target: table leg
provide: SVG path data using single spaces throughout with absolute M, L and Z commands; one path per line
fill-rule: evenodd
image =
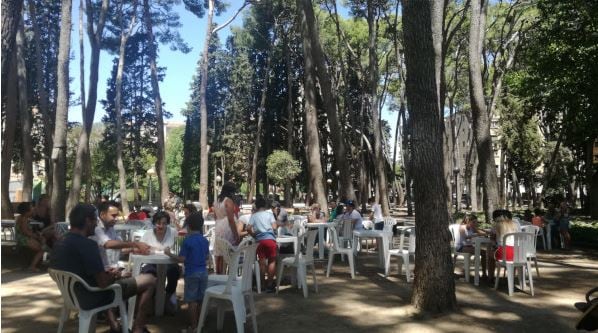
M 166 269 L 168 265 L 156 264 L 157 270 L 157 276 L 155 296 L 155 316 L 162 316 L 164 313 L 165 291 Z
M 128 303 L 128 325 L 130 330 L 134 329 L 133 328 L 134 318 L 134 312 L 136 304 L 136 296 L 133 296 L 129 298 Z M 135 277 L 139 275 L 140 273 L 141 266 L 141 262 L 140 261 L 134 260 L 133 265 L 132 276 Z
M 474 269 L 474 284 L 475 286 L 479 286 L 479 269 L 481 257 L 481 251 L 480 246 L 481 248 L 481 242 L 477 241 L 475 241 L 475 249 L 474 262 L 475 260 Z
M 552 249 L 551 242 L 552 238 L 551 231 L 551 226 L 549 223 L 545 225 L 545 236 L 544 234 L 546 241 L 548 251 Z
M 324 259 L 324 236 L 323 227 L 318 226 L 318 240 L 319 252 L 318 257 L 319 255 L 319 259 Z

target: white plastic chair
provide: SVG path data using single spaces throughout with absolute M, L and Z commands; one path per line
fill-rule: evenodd
M 335 224 L 329 227 L 329 231 L 333 241 L 332 247 L 329 252 L 329 257 L 326 276 L 329 277 L 333 261 L 336 254 L 340 254 L 341 258 L 345 255 L 348 257 L 351 274 L 351 276 L 354 280 L 355 276 L 353 249 L 351 248 L 347 248 L 341 247 Z
M 507 261 L 507 251 L 503 250 L 503 258 L 496 261 L 496 275 L 495 289 L 499 288 L 498 287 L 501 266 L 505 268 L 507 275 L 509 296 L 512 296 L 514 288 L 514 269 L 519 267 L 519 274 L 520 286 L 524 291 L 526 272 L 529 279 L 530 287 L 532 296 L 534 296 L 533 280 L 531 274 L 531 264 L 527 257 L 529 250 L 533 243 L 534 234 L 522 232 L 520 233 L 509 233 L 504 235 L 503 238 L 502 244 L 513 244 L 513 261 Z M 510 237 L 514 242 L 508 242 Z
M 337 234 L 339 242 L 338 244 L 344 248 L 353 248 L 354 245 L 352 244 L 353 240 L 353 233 L 355 221 L 348 219 L 342 219 L 336 224 L 337 228 Z
M 59 324 L 57 332 L 59 333 L 63 331 L 64 324 L 68 318 L 70 311 L 79 311 L 79 333 L 95 332 L 95 317 L 97 313 L 111 308 L 118 307 L 120 312 L 122 332 L 124 333 L 128 332 L 127 312 L 125 304 L 122 298 L 122 293 L 121 286 L 117 284 L 113 284 L 105 288 L 91 287 L 81 278 L 75 274 L 61 270 L 49 269 L 49 274 L 56 283 L 61 293 L 64 303 L 61 312 Z M 75 289 L 75 284 L 79 284 L 90 292 L 101 292 L 110 290 L 114 292 L 114 296 L 113 301 L 108 304 L 89 310 L 83 310 L 80 306 Z
M 284 267 L 294 267 L 297 271 L 297 277 L 303 290 L 303 294 L 306 299 L 308 297 L 307 280 L 307 267 L 311 265 L 316 294 L 318 291 L 315 268 L 313 257 L 313 251 L 315 240 L 318 230 L 311 230 L 299 236 L 298 243 L 302 244 L 307 234 L 307 242 L 305 254 L 302 254 L 300 250 L 296 251 L 294 257 L 289 257 L 282 259 L 278 267 L 277 278 L 276 293 L 278 293 L 281 280 L 283 273 Z
M 219 237 L 215 237 L 214 245 L 221 249 L 220 253 L 224 253 L 223 260 L 227 265 L 227 269 L 230 269 L 231 254 L 237 250 L 232 244 L 225 239 Z M 222 284 L 226 284 L 228 278 L 228 274 L 210 274 L 208 277 L 208 286 L 210 286 Z M 261 283 L 259 262 L 254 259 L 253 257 L 254 265 L 253 269 L 255 273 L 256 281 L 257 293 L 260 294 L 261 292 Z M 239 245 L 239 247 L 252 244 L 255 241 L 250 237 L 246 237 Z M 238 275 L 238 279 L 241 280 L 241 275 Z M 244 256 L 239 259 L 244 261 Z M 248 260 L 252 260 L 251 258 Z
M 196 333 L 200 333 L 205 321 L 209 304 L 212 299 L 222 300 L 216 303 L 218 307 L 217 316 L 217 329 L 222 331 L 224 315 L 223 301 L 227 301 L 232 303 L 236 324 L 237 332 L 244 333 L 244 325 L 247 316 L 252 316 L 253 331 L 257 333 L 256 309 L 252 289 L 252 278 L 253 268 L 256 256 L 257 243 L 246 242 L 245 244 L 241 244 L 230 256 L 228 277 L 226 284 L 208 287 L 205 292 L 198 325 Z M 237 273 L 241 256 L 244 258 L 242 266 L 242 271 L 241 278 L 239 281 Z M 249 300 L 250 314 L 246 313 L 245 299 Z
M 475 255 L 467 252 L 458 252 L 457 249 L 460 243 L 461 243 L 460 224 L 450 224 L 449 228 L 452 238 L 453 244 L 452 248 L 453 256 L 453 262 L 455 266 L 458 259 L 463 261 L 465 280 L 467 282 L 469 282 L 470 275 L 471 259 Z
M 533 225 L 524 225 L 526 226 L 522 226 L 522 232 L 530 233 L 534 235 L 533 241 L 532 244 L 528 250 L 527 255 L 527 259 L 532 261 L 533 259 L 538 278 L 540 276 L 538 264 L 537 259 L 536 249 L 537 243 L 537 238 L 541 229 L 540 227 Z
M 400 257 L 405 270 L 406 277 L 406 281 L 409 282 L 411 281 L 410 275 L 410 257 L 414 257 L 415 255 L 416 238 L 415 233 L 415 227 L 405 228 L 401 236 L 400 247 L 396 249 L 390 249 L 387 251 L 387 255 L 385 259 L 385 276 L 389 275 L 391 261 L 391 257 L 394 256 Z M 405 244 L 405 233 L 409 233 L 408 243 Z M 401 273 L 401 263 L 398 266 L 399 272 L 399 276 Z

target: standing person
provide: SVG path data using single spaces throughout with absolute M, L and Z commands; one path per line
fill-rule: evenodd
M 233 245 L 237 245 L 239 241 L 239 232 L 238 227 L 242 228 L 241 224 L 237 225 L 235 216 L 236 206 L 232 199 L 235 195 L 236 189 L 236 185 L 230 182 L 225 182 L 222 187 L 220 195 L 214 205 L 215 223 L 215 235 L 228 241 Z M 214 252 L 216 264 L 215 263 L 216 274 L 223 274 L 224 270 L 224 264 L 223 257 L 224 253 L 220 253 L 219 249 L 215 248 Z
M 172 201 L 168 200 L 170 201 L 165 201 L 163 207 L 163 212 L 164 212 L 169 215 L 169 222 L 174 224 L 174 225 L 178 231 L 182 227 L 178 224 L 177 220 L 176 215 L 174 212 L 174 207 L 175 207 L 172 203 Z
M 164 212 L 158 212 L 152 218 L 153 229 L 144 233 L 144 234 L 140 241 L 149 245 L 153 251 L 163 251 L 167 248 L 172 248 L 174 245 L 177 232 L 174 228 L 170 227 L 170 216 Z M 169 264 L 166 269 L 167 284 L 165 288 L 166 294 L 165 300 L 166 302 L 166 311 L 172 314 L 176 311 L 176 296 L 172 299 L 173 295 L 175 295 L 177 284 L 180 277 L 180 268 L 178 264 Z M 157 266 L 154 264 L 145 264 L 141 270 L 142 273 L 148 273 L 157 276 Z
M 191 213 L 186 221 L 189 229 L 189 233 L 182 244 L 180 252 L 178 256 L 170 252 L 170 248 L 165 248 L 165 254 L 181 263 L 184 263 L 185 271 L 184 282 L 185 280 L 184 301 L 189 303 L 188 309 L 190 322 L 190 326 L 185 332 L 196 332 L 201 306 L 205 291 L 207 287 L 208 275 L 206 261 L 209 255 L 209 241 L 203 236 L 202 231 L 204 222 L 202 213 L 198 212 Z
M 560 234 L 562 237 L 564 242 L 563 250 L 570 250 L 571 237 L 569 233 L 570 215 L 569 206 L 566 200 L 562 200 L 559 206 L 557 213 L 558 225 Z
M 346 210 L 344 214 L 342 215 L 342 219 L 345 219 L 352 220 L 354 224 L 354 230 L 363 230 L 363 220 L 361 215 L 360 212 L 355 209 L 355 204 L 353 200 L 348 200 L 346 203 Z
M 279 226 L 287 226 L 288 222 L 288 213 L 281 205 L 278 201 L 272 201 L 271 204 L 271 210 Z
M 518 228 L 517 224 L 513 222 L 511 213 L 507 210 L 499 209 L 501 210 L 495 210 L 492 215 L 494 223 L 493 230 L 491 233 L 491 237 L 495 242 L 496 249 L 494 255 L 495 256 L 488 255 L 488 273 L 490 284 L 494 278 L 496 261 L 503 259 L 503 253 L 506 252 L 506 260 L 512 260 L 514 255 L 514 247 L 513 238 L 509 238 L 506 244 L 503 244 L 503 237 L 505 234 L 518 232 Z
M 69 212 L 70 230 L 55 246 L 50 257 L 50 267 L 55 269 L 62 270 L 76 274 L 93 287 L 105 288 L 114 283 L 121 285 L 123 300 L 135 295 L 139 297 L 139 309 L 133 325 L 133 333 L 148 332 L 145 326 L 147 318 L 147 307 L 150 302 L 156 280 L 152 275 L 142 274 L 136 277 L 124 278 L 118 269 L 111 268 L 107 269 L 102 260 L 98 246 L 93 240 L 87 237 L 93 236 L 96 229 L 97 219 L 96 210 L 91 204 L 78 204 Z M 112 291 L 90 293 L 86 289 L 75 286 L 75 292 L 82 308 L 95 308 L 111 302 L 114 296 Z M 119 324 L 109 310 L 109 322 L 112 332 L 120 332 Z
M 184 218 L 183 223 L 181 227 L 181 229 L 186 229 L 187 227 L 187 222 L 186 220 L 192 213 L 197 212 L 197 208 L 194 204 L 188 203 L 189 204 L 185 204 L 182 209 L 183 209 Z
M 324 214 L 321 210 L 319 203 L 315 203 L 311 206 L 309 215 L 307 217 L 308 223 L 311 223 L 324 222 L 325 215 Z
M 52 223 L 51 224 L 50 202 L 50 197 L 46 194 L 42 194 L 38 199 L 33 211 L 31 218 L 36 221 L 43 222 L 43 229 L 49 227 Z
M 33 213 L 33 210 L 30 202 L 22 202 L 17 207 L 17 213 L 20 215 L 16 218 L 15 225 L 15 237 L 17 245 L 31 249 L 35 253 L 27 270 L 30 272 L 39 272 L 37 266 L 41 260 L 44 252 L 43 250 L 44 240 L 41 234 L 32 230 L 29 225 L 29 221 Z
M 275 239 L 275 231 L 277 228 L 277 224 L 276 220 L 271 212 L 266 210 L 266 200 L 260 197 L 255 202 L 257 212 L 252 215 L 247 226 L 247 232 L 258 241 L 257 254 L 262 275 L 263 286 L 266 286 L 266 292 L 270 293 L 275 291 L 275 283 L 274 278 L 276 266 L 277 246 Z M 268 280 L 266 280 L 264 275 L 267 270 Z
M 374 229 L 377 230 L 383 230 L 384 228 L 384 220 L 381 208 L 381 206 L 375 199 L 375 197 L 371 197 L 368 201 L 368 202 L 371 206 L 372 211 L 370 215 L 370 219 L 374 224 Z
M 138 202 L 137 201 L 134 205 L 134 211 L 129 214 L 128 219 L 129 220 L 139 220 L 141 221 L 146 219 L 150 217 L 142 210 L 141 209 L 141 204 Z

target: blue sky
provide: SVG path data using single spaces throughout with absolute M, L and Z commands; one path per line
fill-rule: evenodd
M 173 116 L 166 121 L 185 121 L 180 111 L 185 107 L 190 95 L 190 85 L 192 77 L 196 70 L 197 63 L 201 56 L 202 49 L 205 33 L 206 17 L 200 19 L 190 13 L 180 4 L 175 9 L 179 14 L 182 26 L 179 30 L 182 37 L 192 49 L 188 54 L 171 51 L 168 46 L 159 45 L 159 54 L 158 65 L 166 68 L 166 74 L 160 85 L 161 96 L 166 108 Z M 72 78 L 70 89 L 75 94 L 74 98 L 78 98 L 80 90 L 79 85 L 78 5 L 78 1 L 73 2 L 73 26 L 71 42 L 71 53 L 74 57 L 70 63 L 70 74 Z M 98 89 L 98 100 L 106 99 L 106 84 L 111 72 L 112 62 L 115 56 L 103 51 L 100 58 Z M 226 12 L 214 19 L 216 23 L 225 22 L 239 7 L 244 0 L 228 0 L 229 6 Z M 220 40 L 224 41 L 229 34 L 231 26 L 241 26 L 243 14 L 241 14 L 227 27 L 219 32 Z M 394 129 L 398 112 L 391 112 L 385 107 L 382 115 L 383 119 L 388 121 L 393 129 L 392 133 L 394 137 Z M 82 122 L 81 106 L 72 106 L 69 110 L 69 121 Z M 84 39 L 86 44 L 85 55 L 86 60 L 85 69 L 86 80 L 85 84 L 88 88 L 89 64 L 90 51 L 86 35 Z M 98 102 L 94 121 L 99 123 L 104 114 L 102 105 Z M 340 7 L 339 11 L 346 13 L 346 9 Z

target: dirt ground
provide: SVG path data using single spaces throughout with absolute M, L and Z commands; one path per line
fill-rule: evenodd
M 565 252 L 539 252 L 541 278 L 534 275 L 535 297 L 517 290 L 511 298 L 507 292 L 506 279 L 501 280 L 498 292 L 482 281 L 479 287 L 465 282 L 462 276 L 456 278 L 457 295 L 459 309 L 452 313 L 435 316 L 415 316 L 409 302 L 412 284 L 406 282 L 404 276 L 399 277 L 395 263 L 391 276 L 386 279 L 376 265 L 376 255 L 372 253 L 359 253 L 356 278 L 351 280 L 347 262 L 335 261 L 330 278 L 325 277 L 325 262 L 319 262 L 317 266 L 318 293 L 314 293 L 312 281 L 308 279 L 310 293 L 307 299 L 303 298 L 301 291 L 290 286 L 281 287 L 279 295 L 263 293 L 255 296 L 257 311 L 258 330 L 262 332 L 505 332 L 573 332 L 575 323 L 580 314 L 573 306 L 575 302 L 583 300 L 586 291 L 598 285 L 598 252 L 586 250 L 576 250 Z M 54 283 L 46 273 L 38 274 L 25 273 L 14 264 L 8 253 L 3 253 L 1 281 L 1 332 L 54 332 L 57 328 L 62 299 Z M 184 306 L 175 316 L 151 317 L 148 327 L 151 332 L 178 332 L 188 324 Z M 225 313 L 224 332 L 235 332 L 234 318 L 231 310 Z M 216 332 L 216 311 L 212 308 L 208 314 L 206 332 Z M 77 332 L 77 320 L 72 318 L 65 326 L 65 332 Z M 109 332 L 106 323 L 98 323 L 98 332 Z M 182 297 L 183 286 L 180 280 L 177 294 Z M 248 319 L 245 330 L 251 331 L 251 323 Z

